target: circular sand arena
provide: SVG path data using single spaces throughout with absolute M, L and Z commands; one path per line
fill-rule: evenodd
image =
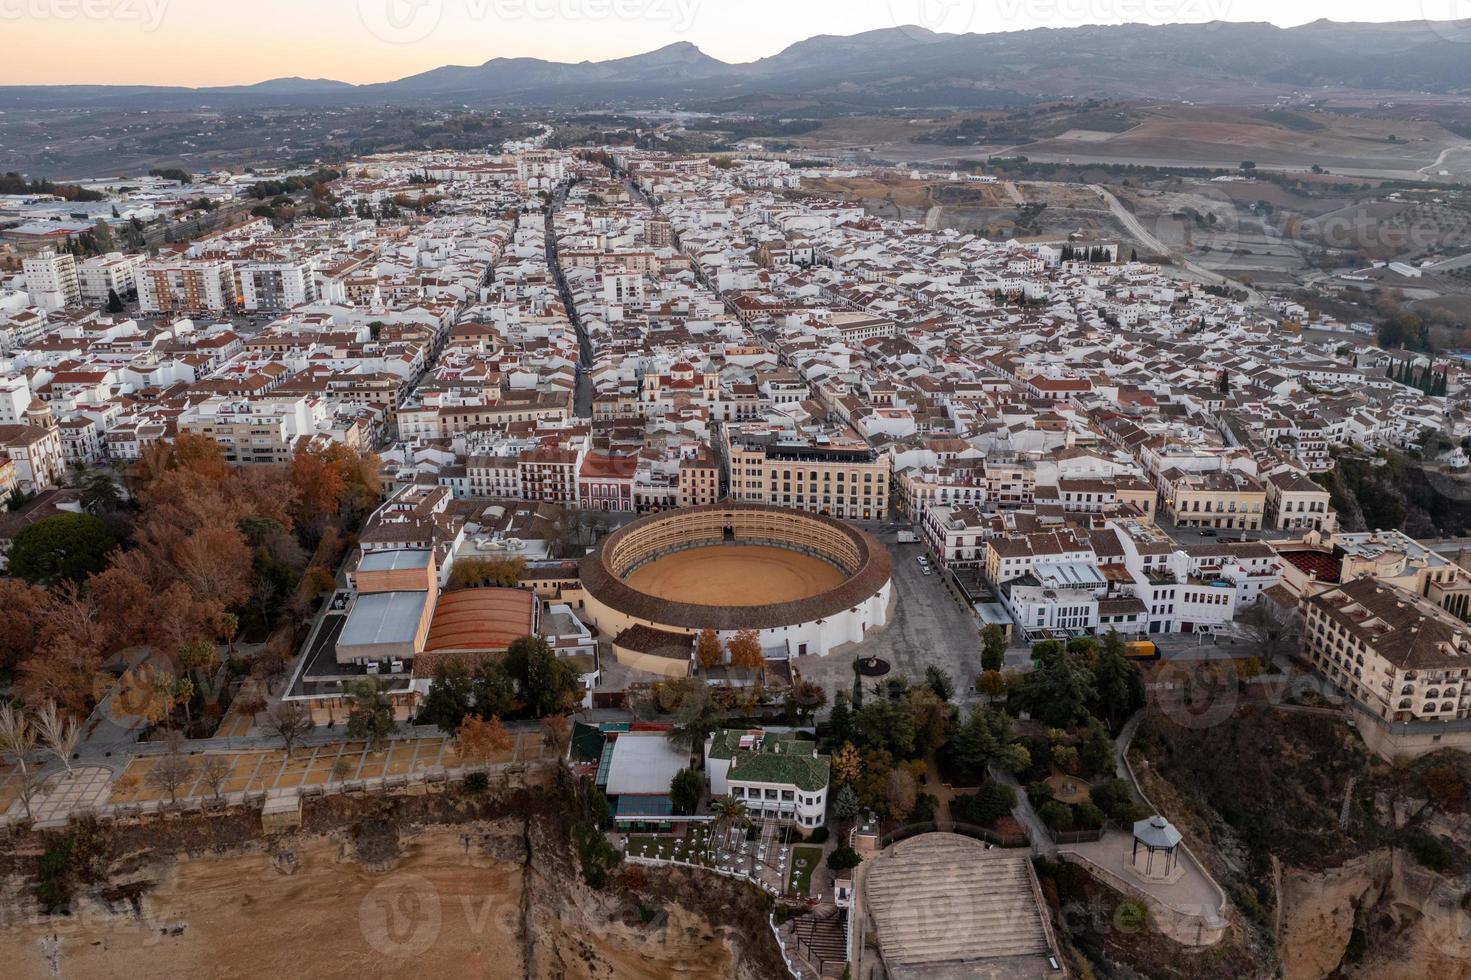
M 840 586 L 846 577 L 840 569 L 818 558 L 786 549 L 767 546 L 716 545 L 679 551 L 659 557 L 628 574 L 624 580 L 632 587 L 653 596 L 674 601 L 716 606 L 753 606 L 807 599 Z
M 645 516 L 613 532 L 579 563 L 580 610 L 611 642 L 621 662 L 632 663 L 636 654 L 646 654 L 637 665 L 673 676 L 687 669 L 695 634 L 707 628 L 726 640 L 741 630 L 756 630 L 769 657 L 821 655 L 838 646 L 862 641 L 869 630 L 887 624 L 892 564 L 884 546 L 861 529 L 827 516 L 756 503 L 724 501 Z

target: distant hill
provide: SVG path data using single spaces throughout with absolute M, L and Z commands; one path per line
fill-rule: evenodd
M 1471 22 L 1360 24 L 1320 21 L 1288 29 L 1257 23 L 1090 27 L 960 35 L 938 34 L 916 27 L 900 27 L 848 36 L 823 35 L 800 41 L 772 56 L 744 64 L 727 64 L 683 41 L 637 56 L 599 62 L 562 63 L 532 58 L 495 58 L 477 66 L 446 66 L 392 81 L 357 86 L 325 79 L 281 78 L 252 85 L 193 89 L 180 87 L 0 86 L 0 105 L 175 104 L 206 101 L 435 103 L 439 102 L 576 106 L 645 101 L 695 103 L 767 96 L 800 97 L 860 107 L 979 105 L 1069 96 L 1169 97 L 1224 101 L 1252 91 L 1346 88 L 1389 93 L 1471 94 Z

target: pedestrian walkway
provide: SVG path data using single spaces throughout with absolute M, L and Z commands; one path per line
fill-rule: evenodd
M 92 808 L 105 801 L 114 775 L 112 769 L 102 766 L 86 766 L 57 772 L 46 778 L 32 798 L 30 810 L 34 822 L 43 824 L 51 821 L 64 820 L 73 810 Z M 13 804 L 19 813 L 24 814 L 24 804 L 17 799 Z

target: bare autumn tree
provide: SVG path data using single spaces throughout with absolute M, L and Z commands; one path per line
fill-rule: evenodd
M 282 739 L 289 759 L 297 741 L 315 726 L 309 710 L 299 702 L 282 701 L 273 706 L 267 714 L 264 726 L 267 732 Z
M 467 715 L 462 723 L 457 736 L 460 756 L 482 766 L 497 755 L 510 750 L 514 744 L 514 738 L 505 728 L 497 715 L 486 721 L 474 715 Z
M 37 715 L 36 725 L 40 739 L 49 751 L 62 761 L 68 774 L 71 775 L 71 758 L 80 740 L 81 730 L 74 718 L 60 714 L 54 702 L 48 702 Z
M 11 704 L 0 705 L 0 750 L 14 755 L 17 760 L 22 792 L 22 800 L 27 818 L 31 818 L 30 799 L 31 776 L 28 766 L 28 755 L 34 748 L 37 734 L 22 710 Z
M 169 751 L 158 759 L 146 776 L 149 783 L 168 795 L 170 804 L 176 804 L 179 790 L 193 783 L 196 777 L 195 767 L 191 760 L 181 752 L 182 740 L 176 736 L 170 740 Z
M 200 769 L 200 779 L 210 790 L 215 800 L 219 801 L 223 799 L 222 790 L 232 771 L 232 763 L 228 757 L 220 754 L 213 754 L 206 757 Z

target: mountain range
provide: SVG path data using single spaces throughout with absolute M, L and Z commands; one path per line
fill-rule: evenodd
M 1269 24 L 1216 22 L 1190 25 L 1085 27 L 982 34 L 939 34 L 917 27 L 897 27 L 849 36 L 820 35 L 796 43 L 772 56 L 744 64 L 723 63 L 684 41 L 631 57 L 598 62 L 563 63 L 531 58 L 495 58 L 476 66 L 445 66 L 392 81 L 357 85 L 327 79 L 281 78 L 250 85 L 206 88 L 89 85 L 0 87 L 0 106 L 168 106 L 297 103 L 508 105 L 579 107 L 655 104 L 732 108 L 771 99 L 863 109 L 995 105 L 1069 96 L 1160 97 L 1226 101 L 1257 93 L 1325 88 L 1394 93 L 1471 94 L 1471 21 L 1374 24 L 1319 21 L 1284 30 Z

